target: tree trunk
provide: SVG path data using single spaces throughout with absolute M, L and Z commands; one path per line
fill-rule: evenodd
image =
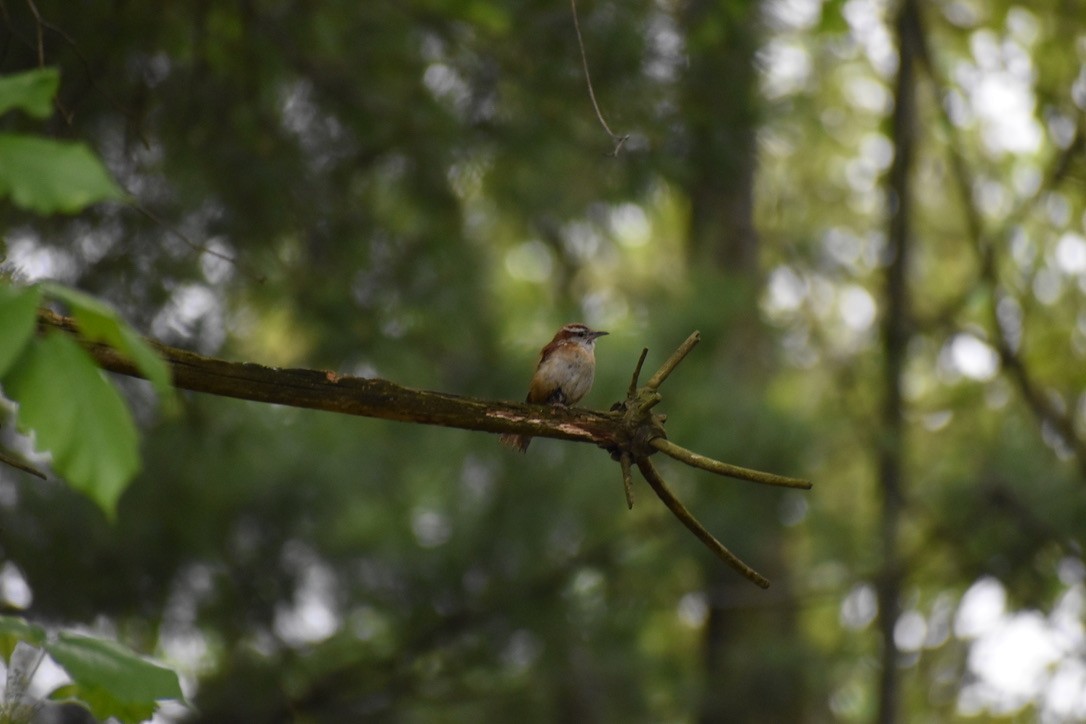
M 914 0 L 904 0 L 897 22 L 899 61 L 892 129 L 895 154 L 887 181 L 888 238 L 891 257 L 886 276 L 882 343 L 884 359 L 883 378 L 882 432 L 878 456 L 879 485 L 881 493 L 881 521 L 882 569 L 876 582 L 879 609 L 878 628 L 882 646 L 877 722 L 891 724 L 900 720 L 900 679 L 898 665 L 899 655 L 894 632 L 900 613 L 900 598 L 904 573 L 899 544 L 899 533 L 904 502 L 905 433 L 902 376 L 909 339 L 909 293 L 907 279 L 911 233 L 912 193 L 910 172 L 914 154 L 916 101 L 915 91 L 916 44 L 919 31 Z
M 760 4 L 754 0 L 723 3 L 707 0 L 691 0 L 683 6 L 682 21 L 689 59 L 683 94 L 687 127 L 687 176 L 682 180 L 691 205 L 689 233 L 692 263 L 716 271 L 730 288 L 746 290 L 746 294 L 730 295 L 731 308 L 721 310 L 721 336 L 728 341 L 717 350 L 727 371 L 751 390 L 765 385 L 768 370 L 765 359 L 772 346 L 758 312 L 758 239 L 755 231 L 753 198 L 758 110 L 754 56 L 758 47 Z M 698 718 L 702 724 L 802 720 L 804 711 L 802 662 L 794 600 L 788 593 L 787 564 L 781 547 L 776 497 L 744 501 L 743 549 L 757 552 L 759 565 L 773 572 L 774 588 L 768 594 L 754 594 L 737 586 L 731 573 L 709 562 L 702 574 L 708 606 L 702 649 L 705 685 Z M 758 405 L 760 396 L 754 391 L 751 404 Z

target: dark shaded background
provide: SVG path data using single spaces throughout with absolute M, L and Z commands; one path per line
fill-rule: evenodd
M 616 158 L 589 100 L 569 7 L 559 2 L 251 2 L 40 2 L 44 60 L 64 75 L 51 135 L 89 140 L 152 219 L 129 206 L 103 206 L 75 218 L 38 219 L 1 209 L 7 260 L 29 278 L 54 277 L 112 301 L 137 328 L 165 342 L 230 358 L 386 377 L 402 384 L 491 398 L 520 399 L 538 348 L 567 320 L 606 328 L 591 408 L 620 399 L 642 345 L 652 368 L 695 328 L 705 339 L 663 389 L 672 439 L 715 458 L 816 480 L 810 494 L 756 488 L 663 463 L 664 473 L 707 527 L 774 582 L 758 591 L 709 555 L 641 486 L 633 513 L 625 511 L 617 467 L 596 449 L 541 440 L 523 458 L 498 447 L 494 437 L 187 395 L 182 414 L 162 420 L 142 383 L 122 381 L 144 425 L 144 471 L 123 499 L 115 526 L 71 490 L 0 469 L 0 590 L 8 607 L 40 622 L 94 626 L 181 669 L 198 711 L 171 715 L 209 721 L 895 721 L 1086 717 L 1082 546 L 1086 452 L 1080 434 L 1086 337 L 1083 136 L 1085 38 L 1081 3 L 882 5 L 869 2 L 582 2 L 580 19 L 597 99 L 612 130 L 631 135 Z M 35 66 L 38 27 L 25 5 L 3 4 L 0 71 Z M 999 684 L 1009 667 L 1022 692 Z

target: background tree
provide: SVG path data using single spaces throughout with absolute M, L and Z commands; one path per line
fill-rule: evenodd
M 45 222 L 4 207 L 6 259 L 26 277 L 59 279 L 113 302 L 136 327 L 168 343 L 231 358 L 387 377 L 403 384 L 493 398 L 519 399 L 538 348 L 561 323 L 577 318 L 613 332 L 599 346 L 600 371 L 587 406 L 605 408 L 622 394 L 641 346 L 663 355 L 696 326 L 706 339 L 669 386 L 669 434 L 716 458 L 816 479 L 812 494 L 752 490 L 663 466 L 703 522 L 776 582 L 764 595 L 723 569 L 656 505 L 624 509 L 612 462 L 597 450 L 545 441 L 523 457 L 507 454 L 492 437 L 187 395 L 178 416 L 156 416 L 141 383 L 123 383 L 142 420 L 144 471 L 121 500 L 115 524 L 64 486 L 0 470 L 0 594 L 36 621 L 90 625 L 181 667 L 202 719 L 557 720 L 858 720 L 987 715 L 1081 716 L 1082 505 L 1081 376 L 1084 259 L 1082 13 L 1061 3 L 916 6 L 915 45 L 901 41 L 902 7 L 870 3 L 581 3 L 580 22 L 596 95 L 612 129 L 631 136 L 615 158 L 589 102 L 569 8 L 559 2 L 165 4 L 158 9 L 45 2 L 5 7 L 3 73 L 47 63 L 64 71 L 51 133 L 92 143 L 147 214 L 123 203 Z M 1018 629 L 1054 643 L 1029 687 L 1004 687 L 990 661 L 1027 661 L 999 641 Z M 896 524 L 880 517 L 879 459 L 893 430 L 903 486 Z M 902 155 L 902 99 L 916 97 L 911 172 Z M 893 269 L 914 303 L 897 311 L 884 280 Z M 895 252 L 893 222 L 910 225 L 908 257 Z M 902 328 L 907 345 L 880 344 L 879 329 Z M 901 388 L 900 405 L 884 406 L 890 369 Z

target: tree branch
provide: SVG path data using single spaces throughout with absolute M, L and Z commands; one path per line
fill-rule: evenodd
M 749 580 L 764 589 L 769 587 L 769 581 L 733 554 L 699 523 L 671 491 L 648 458 L 643 458 L 636 463 L 643 475 L 656 494 L 680 521 L 719 558 Z
M 622 452 L 619 460 L 623 481 L 624 493 L 628 508 L 632 510 L 634 504 L 632 486 L 631 458 L 628 452 Z
M 661 367 L 657 371 L 646 384 L 646 387 L 655 392 L 659 387 L 693 348 L 700 342 L 700 332 L 696 331 L 690 335 Z
M 637 388 L 637 382 L 648 350 L 643 350 L 637 362 L 625 400 L 614 405 L 611 410 L 620 414 L 621 444 L 611 449 L 612 455 L 620 464 L 627 504 L 632 509 L 631 462 L 636 463 L 648 483 L 673 514 L 707 547 L 719 558 L 758 586 L 768 588 L 770 582 L 733 554 L 708 532 L 674 495 L 649 459 L 657 450 L 689 465 L 718 474 L 765 484 L 810 489 L 809 481 L 741 468 L 697 454 L 667 440 L 664 428 L 665 416 L 650 411 L 663 399 L 658 389 L 700 340 L 700 332 L 694 331 L 673 353 L 643 387 Z
M 741 467 L 715 460 L 691 451 L 663 438 L 655 438 L 650 443 L 653 447 L 675 459 L 695 467 L 724 476 L 772 486 L 777 486 L 809 490 L 812 486 L 811 482 L 803 479 L 793 478 Z
M 498 433 L 507 432 L 592 443 L 603 446 L 616 445 L 616 416 L 584 409 L 490 401 L 445 393 L 412 389 L 382 379 L 347 376 L 328 371 L 305 369 L 279 369 L 251 363 L 241 363 L 203 356 L 146 339 L 171 368 L 173 383 L 177 388 L 246 400 L 353 415 Z M 99 366 L 109 371 L 133 377 L 143 377 L 131 361 L 109 346 L 83 340 L 73 320 L 45 310 L 39 310 L 39 327 L 58 330 L 75 336 Z
M 559 406 L 510 403 L 407 388 L 382 379 L 345 376 L 329 371 L 302 369 L 278 369 L 250 363 L 228 362 L 146 340 L 171 368 L 174 387 L 240 399 L 354 415 L 498 433 L 512 433 L 592 443 L 609 450 L 620 464 L 627 507 L 633 507 L 631 466 L 635 463 L 661 500 L 712 552 L 763 589 L 770 583 L 727 550 L 679 502 L 647 458 L 660 450 L 683 462 L 711 472 L 767 484 L 809 489 L 810 482 L 737 467 L 702 456 L 667 441 L 663 426 L 666 417 L 650 411 L 662 398 L 657 388 L 701 338 L 695 331 L 653 376 L 645 387 L 635 387 L 647 350 L 641 354 L 625 401 L 616 403 L 608 413 Z M 106 370 L 134 377 L 143 376 L 131 361 L 111 347 L 83 339 L 74 320 L 43 309 L 39 311 L 39 328 L 69 334 L 76 338 L 99 366 Z

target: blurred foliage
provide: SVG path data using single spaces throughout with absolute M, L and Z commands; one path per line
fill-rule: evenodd
M 721 567 L 638 485 L 634 511 L 625 511 L 617 467 L 599 451 L 546 440 L 514 457 L 488 436 L 184 395 L 181 415 L 159 419 L 146 384 L 122 382 L 142 426 L 144 469 L 119 501 L 115 523 L 63 486 L 0 470 L 0 598 L 31 620 L 90 625 L 185 671 L 193 720 L 584 721 L 867 721 L 877 708 L 874 586 L 881 567 L 875 465 L 882 379 L 878 334 L 887 211 L 882 179 L 892 159 L 893 8 L 874 1 L 578 3 L 596 96 L 612 129 L 632 136 L 617 159 L 589 103 L 568 6 L 535 0 L 321 3 L 269 0 L 245 3 L 39 3 L 46 62 L 63 70 L 51 135 L 90 143 L 145 211 L 106 203 L 74 217 L 39 218 L 0 206 L 8 262 L 21 276 L 64 281 L 110 302 L 141 330 L 170 344 L 256 362 L 326 368 L 481 397 L 520 399 L 538 349 L 562 323 L 578 319 L 613 332 L 600 343 L 596 386 L 584 404 L 603 409 L 622 395 L 642 345 L 652 369 L 695 327 L 705 340 L 663 387 L 670 436 L 683 445 L 726 461 L 814 479 L 810 494 L 751 488 L 662 462 L 663 473 L 709 529 L 775 583 L 764 594 Z M 906 366 L 908 470 L 904 546 L 908 570 L 899 631 L 907 719 L 1083 715 L 1085 704 L 1058 694 L 1081 676 L 1083 460 L 1050 420 L 1041 419 L 999 353 L 1003 336 L 1045 397 L 1081 427 L 1086 257 L 1083 181 L 1084 15 L 1074 3 L 961 3 L 922 7 L 934 75 L 921 74 L 911 338 Z M 980 600 L 1072 641 L 1043 668 L 1027 696 L 999 691 L 979 656 L 997 628 L 975 623 Z M 9 3 L 0 39 L 4 74 L 37 67 L 37 25 L 26 7 Z M 971 172 L 966 197 L 959 193 L 955 157 Z M 985 240 L 974 239 L 966 211 L 976 206 Z M 26 119 L 5 115 L 2 131 L 25 131 Z
M 63 669 L 70 681 L 47 692 L 50 700 L 66 702 L 80 711 L 89 711 L 102 720 L 113 719 L 124 724 L 133 724 L 151 719 L 158 708 L 158 700 L 184 700 L 177 673 L 144 659 L 126 647 L 113 641 L 63 630 L 51 633 L 18 617 L 0 615 L 0 647 L 6 671 L 6 684 L 0 707 L 0 720 L 7 724 L 36 721 L 45 704 L 29 693 L 46 654 Z
M 9 196 L 17 206 L 44 214 L 81 211 L 93 202 L 120 198 L 120 190 L 106 172 L 98 158 L 82 143 L 62 143 L 29 135 L 0 133 L 0 197 Z M 40 68 L 0 78 L 0 113 L 18 109 L 35 118 L 46 118 L 52 114 L 52 104 L 60 80 L 56 68 Z

